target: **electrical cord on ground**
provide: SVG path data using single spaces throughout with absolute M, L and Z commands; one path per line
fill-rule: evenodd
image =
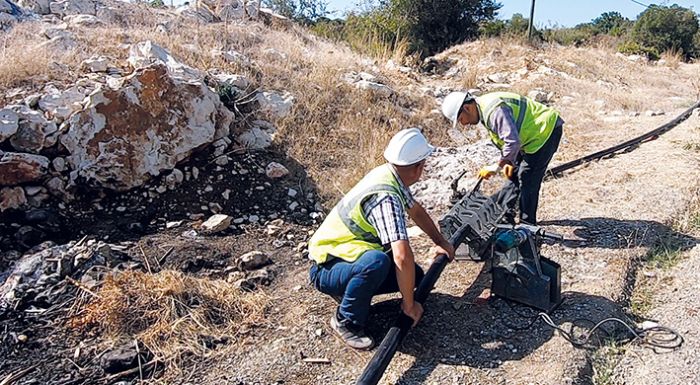
M 558 331 L 563 338 L 577 348 L 588 348 L 590 339 L 594 336 L 597 331 L 603 331 L 609 338 L 612 335 L 602 326 L 609 323 L 616 323 L 622 325 L 633 337 L 627 340 L 617 341 L 628 343 L 637 341 L 642 345 L 669 350 L 674 350 L 680 348 L 685 341 L 681 334 L 671 328 L 663 326 L 657 326 L 641 329 L 632 326 L 628 323 L 618 318 L 614 317 L 607 318 L 601 321 L 597 322 L 584 318 L 580 318 L 573 321 L 570 330 L 566 330 L 554 322 L 549 313 L 541 312 L 533 316 L 523 314 L 513 307 L 508 300 L 504 300 L 515 314 L 522 318 L 529 319 L 529 323 L 524 326 L 519 326 L 513 325 L 501 318 L 501 322 L 510 329 L 517 331 L 523 331 L 529 329 L 540 319 L 547 325 L 553 329 Z M 574 324 L 578 321 L 584 321 L 595 325 L 587 331 L 582 338 L 574 336 Z

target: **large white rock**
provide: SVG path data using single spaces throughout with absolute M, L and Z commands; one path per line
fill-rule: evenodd
M 202 224 L 202 228 L 210 232 L 214 233 L 222 231 L 227 229 L 230 225 L 233 219 L 232 217 L 227 215 L 221 214 L 215 214 Z
M 250 81 L 246 77 L 242 75 L 230 74 L 217 74 L 213 76 L 215 80 L 221 84 L 229 85 L 242 90 L 246 89 L 250 85 Z
M 280 95 L 280 94 L 272 92 L 263 92 L 257 94 L 255 100 L 260 104 L 260 111 L 273 117 L 282 118 L 288 116 L 291 111 L 294 102 L 294 98 L 290 93 L 286 92 Z
M 165 65 L 170 75 L 176 77 L 184 79 L 202 79 L 206 73 L 188 66 L 175 59 L 167 50 L 150 41 L 145 41 L 133 45 L 130 49 L 128 61 L 134 68 L 139 68 L 159 63 Z
M 248 66 L 252 63 L 251 59 L 247 56 L 234 50 L 225 51 L 218 49 L 213 49 L 211 52 L 211 56 L 214 58 L 221 58 L 230 63 L 233 63 L 242 66 Z
M 8 108 L 0 109 L 0 143 L 1 143 L 8 139 L 17 132 L 19 123 L 19 117 L 17 113 L 12 110 Z
M 243 2 L 239 0 L 221 0 L 216 8 L 216 12 L 220 19 L 224 21 L 246 18 L 246 12 L 248 17 L 255 18 L 257 17 L 257 4 L 253 1 L 248 1 L 247 7 L 243 7 Z
M 95 56 L 85 60 L 81 64 L 81 69 L 88 72 L 107 72 L 108 67 L 110 62 L 110 59 L 104 56 Z
M 52 121 L 48 121 L 40 111 L 33 110 L 25 105 L 13 105 L 7 107 L 16 113 L 18 117 L 18 128 L 14 135 L 10 138 L 10 142 L 13 148 L 19 151 L 33 153 L 38 153 L 45 148 L 55 145 L 57 140 L 57 133 L 58 129 L 56 123 Z
M 41 34 L 45 36 L 49 39 L 52 39 L 58 37 L 65 37 L 73 39 L 75 34 L 67 30 L 68 26 L 66 23 L 60 23 L 62 24 L 52 25 L 43 29 Z
M 0 186 L 11 186 L 36 181 L 44 177 L 47 173 L 49 162 L 48 158 L 42 156 L 22 153 L 16 153 L 8 152 L 3 154 L 0 160 Z
M 50 13 L 55 14 L 62 17 L 68 15 L 76 15 L 83 14 L 94 15 L 96 14 L 97 6 L 96 2 L 92 0 L 60 0 L 56 1 L 51 1 L 49 5 Z
M 198 7 L 193 5 L 184 5 L 179 7 L 175 11 L 175 13 L 181 16 L 189 18 L 202 23 L 210 23 L 218 21 L 218 17 L 207 7 L 201 6 Z
M 69 131 L 61 136 L 60 141 L 70 153 L 67 160 L 72 169 L 71 178 L 84 177 L 105 187 L 121 191 L 136 187 L 165 170 L 172 170 L 177 163 L 185 159 L 196 149 L 227 135 L 234 116 L 221 102 L 218 96 L 200 81 L 185 81 L 169 75 L 168 68 L 161 64 L 138 69 L 125 79 L 120 89 L 100 89 L 89 96 L 87 107 L 69 118 Z
M 47 50 L 50 52 L 64 52 L 72 50 L 77 47 L 77 42 L 69 35 L 65 35 L 63 36 L 57 36 L 39 44 L 39 47 Z
M 238 136 L 237 140 L 239 143 L 247 148 L 254 149 L 263 149 L 269 147 L 273 142 L 277 129 L 269 122 L 259 120 L 252 123 L 252 128 Z
M 30 10 L 35 13 L 42 15 L 50 14 L 49 0 L 17 0 L 16 3 L 20 6 Z
M 63 19 L 68 25 L 76 27 L 94 27 L 99 26 L 104 24 L 100 19 L 93 15 L 87 14 L 78 14 L 76 15 L 66 15 Z
M 373 82 L 365 80 L 361 80 L 354 84 L 356 88 L 364 90 L 368 90 L 385 97 L 391 96 L 395 92 L 391 88 L 383 84 Z
M 54 87 L 47 87 L 46 89 L 47 93 L 40 98 L 38 104 L 40 109 L 60 121 L 67 119 L 73 113 L 82 109 L 82 104 L 86 96 L 85 92 L 79 88 L 74 86 L 63 91 L 60 91 Z

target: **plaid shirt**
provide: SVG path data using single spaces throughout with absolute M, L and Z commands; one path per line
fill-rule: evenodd
M 377 230 L 378 236 L 385 247 L 398 240 L 408 240 L 408 236 L 406 228 L 405 211 L 399 199 L 395 195 L 386 193 L 379 193 L 372 195 L 362 203 L 362 209 L 369 223 Z M 415 201 L 409 189 L 403 183 L 399 177 L 394 173 L 404 196 L 405 196 L 408 208 L 414 207 Z

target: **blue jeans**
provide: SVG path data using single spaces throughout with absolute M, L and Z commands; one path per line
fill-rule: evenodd
M 364 253 L 355 261 L 351 263 L 338 258 L 334 258 L 321 265 L 313 264 L 309 272 L 311 282 L 316 289 L 328 295 L 343 297 L 337 312 L 340 320 L 346 320 L 359 327 L 364 327 L 368 317 L 372 298 L 374 295 L 398 292 L 399 290 L 393 258 L 382 251 L 371 250 Z M 415 281 L 416 287 L 424 275 L 423 271 L 416 263 L 415 267 L 416 277 Z

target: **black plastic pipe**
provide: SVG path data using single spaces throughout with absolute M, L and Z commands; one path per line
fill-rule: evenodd
M 400 312 L 400 316 L 389 330 L 372 358 L 357 381 L 356 385 L 376 385 L 381 378 L 396 352 L 400 343 L 405 337 L 413 324 L 413 320 L 402 312 Z M 414 300 L 423 304 L 450 259 L 445 255 L 441 253 L 433 262 L 417 288 L 414 295 Z M 466 228 L 464 228 L 454 233 L 448 241 L 455 247 L 462 241 L 462 237 Z

